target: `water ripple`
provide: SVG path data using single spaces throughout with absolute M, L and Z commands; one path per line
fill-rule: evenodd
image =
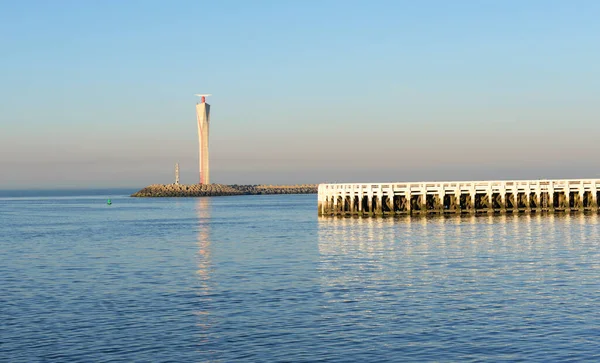
M 270 362 L 491 361 L 597 361 L 600 357 L 600 287 L 600 218 L 596 215 L 542 215 L 396 219 L 316 218 L 314 196 L 285 195 L 194 199 L 137 200 L 113 197 L 113 206 L 106 206 L 104 198 L 65 198 L 59 202 L 46 198 L 7 198 L 0 200 L 1 219 L 0 232 L 1 326 L 0 361 L 20 362 L 69 361 L 127 362 L 134 361 Z

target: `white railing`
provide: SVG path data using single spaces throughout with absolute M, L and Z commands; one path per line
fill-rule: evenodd
M 468 192 L 499 191 L 523 191 L 528 190 L 533 191 L 538 190 L 545 191 L 550 189 L 559 191 L 568 189 L 571 190 L 583 190 L 587 191 L 596 190 L 600 185 L 600 179 L 566 179 L 548 180 L 545 179 L 541 180 L 508 180 L 486 181 L 456 181 L 432 182 L 360 183 L 319 184 L 318 190 L 320 194 L 328 194 L 328 195 L 353 191 L 354 192 L 365 193 L 391 190 L 401 192 L 409 191 L 419 193 L 424 191 L 428 193 L 444 191 L 461 191 Z

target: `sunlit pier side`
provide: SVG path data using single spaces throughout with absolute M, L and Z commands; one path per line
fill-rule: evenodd
M 393 183 L 319 184 L 318 189 L 318 214 L 323 216 L 346 215 L 373 216 L 396 215 L 458 214 L 465 213 L 525 213 L 586 211 L 599 212 L 598 206 L 600 179 L 568 179 L 566 180 L 524 180 L 502 181 L 474 181 Z

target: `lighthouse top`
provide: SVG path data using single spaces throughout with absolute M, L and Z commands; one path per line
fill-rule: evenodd
M 212 95 L 210 94 L 195 94 L 196 96 L 201 97 L 201 103 L 205 103 L 205 97 L 210 96 Z

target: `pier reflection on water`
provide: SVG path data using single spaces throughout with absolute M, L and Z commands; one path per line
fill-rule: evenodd
M 377 255 L 383 252 L 422 255 L 426 255 L 432 251 L 443 255 L 478 251 L 499 252 L 504 248 L 509 248 L 514 252 L 530 250 L 537 247 L 544 249 L 551 248 L 552 239 L 559 239 L 561 245 L 568 247 L 577 242 L 587 239 L 598 240 L 599 232 L 597 227 L 600 222 L 600 216 L 596 214 L 581 214 L 569 214 L 485 215 L 384 218 L 335 218 L 319 217 L 319 248 L 321 255 L 334 254 L 368 254 Z
M 318 218 L 318 233 L 320 260 L 319 279 L 324 300 L 323 321 L 344 321 L 344 326 L 331 328 L 331 332 L 359 342 L 370 342 L 363 347 L 387 352 L 392 351 L 403 357 L 427 356 L 434 361 L 450 357 L 459 360 L 512 360 L 525 357 L 554 361 L 563 361 L 562 352 L 572 351 L 574 346 L 582 352 L 598 352 L 593 333 L 600 321 L 592 312 L 600 305 L 597 283 L 600 276 L 600 219 L 598 215 L 573 214 L 569 215 L 518 215 L 418 218 Z M 542 346 L 553 346 L 551 355 L 542 359 Z
M 457 273 L 463 278 L 468 275 L 475 279 L 487 273 L 498 277 L 515 272 L 528 272 L 538 275 L 544 273 L 549 276 L 557 276 L 570 264 L 590 264 L 596 267 L 600 266 L 590 258 L 598 253 L 600 215 L 596 214 L 551 215 L 514 215 L 405 218 L 319 218 L 318 244 L 322 264 L 325 270 L 347 270 L 355 266 L 361 268 L 367 266 L 397 281 L 404 281 L 414 276 L 425 279 L 441 276 L 452 276 Z M 357 277 L 346 273 L 339 278 L 353 278 Z

